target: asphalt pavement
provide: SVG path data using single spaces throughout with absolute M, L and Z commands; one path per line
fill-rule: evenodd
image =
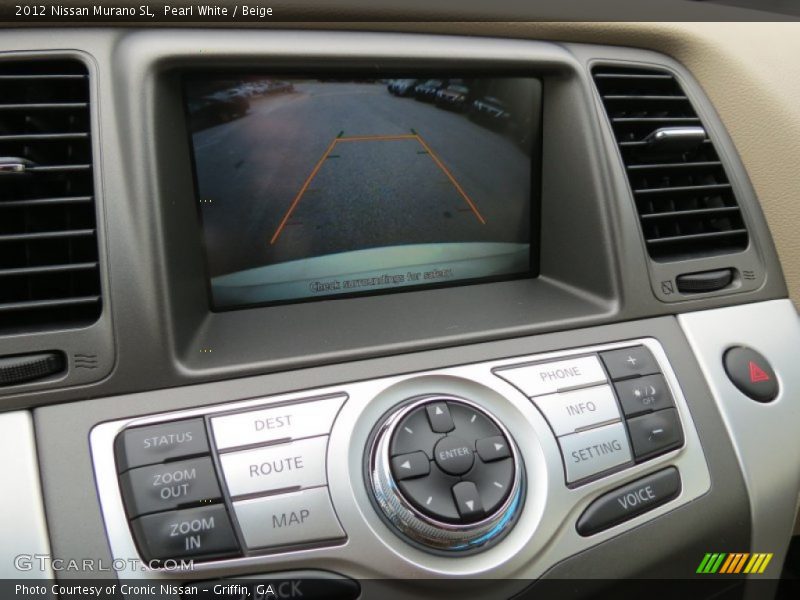
M 526 242 L 530 211 L 530 159 L 510 140 L 457 114 L 408 98 L 390 96 L 384 83 L 295 82 L 294 92 L 253 99 L 246 117 L 193 134 L 199 191 L 211 277 L 259 266 L 337 252 L 399 244 L 473 241 Z

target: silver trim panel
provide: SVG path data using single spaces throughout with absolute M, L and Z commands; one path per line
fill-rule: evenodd
M 679 315 L 678 320 L 697 358 L 735 448 L 749 494 L 752 518 L 752 552 L 772 552 L 774 565 L 782 565 L 792 533 L 800 488 L 800 404 L 796 395 L 800 385 L 798 358 L 800 351 L 800 319 L 794 306 L 788 299 Z M 732 346 L 749 346 L 761 353 L 771 364 L 779 379 L 780 389 L 778 397 L 770 403 L 758 403 L 739 391 L 726 375 L 723 365 L 723 352 Z M 781 569 L 774 569 L 765 576 L 778 576 Z
M 705 494 L 710 488 L 710 475 L 693 421 L 675 375 L 660 344 L 653 338 L 644 339 L 466 365 L 432 371 L 413 373 L 309 391 L 100 424 L 91 431 L 90 441 L 100 500 L 113 557 L 138 557 L 121 501 L 112 451 L 114 438 L 124 427 L 254 408 L 309 398 L 309 394 L 346 393 L 348 397 L 334 423 L 328 443 L 327 477 L 332 504 L 347 540 L 336 546 L 302 548 L 195 564 L 194 571 L 182 573 L 132 570 L 119 573 L 120 577 L 207 578 L 236 575 L 254 571 L 317 568 L 322 565 L 354 578 L 396 577 L 399 572 L 407 579 L 420 579 L 420 587 L 409 591 L 409 597 L 426 598 L 423 580 L 442 576 L 529 579 L 539 577 L 554 564 L 668 512 Z M 371 500 L 371 492 L 364 476 L 364 450 L 375 426 L 395 407 L 413 397 L 442 393 L 469 399 L 503 422 L 523 459 L 527 489 L 516 526 L 497 544 L 481 552 L 457 557 L 434 555 L 405 541 L 382 519 Z M 636 345 L 646 345 L 660 365 L 680 415 L 686 440 L 684 446 L 644 463 L 598 477 L 575 489 L 567 487 L 558 442 L 543 415 L 522 392 L 493 373 L 493 369 L 537 361 L 552 360 Z M 574 526 L 582 511 L 598 496 L 668 465 L 677 466 L 685 484 L 679 496 L 652 511 L 587 538 L 579 536 Z
M 39 476 L 39 469 L 32 417 L 27 410 L 0 414 L 0 456 L 5 457 L 3 464 L 3 488 L 5 493 L 0 495 L 0 577 L 7 579 L 52 578 L 53 574 L 49 566 L 41 570 L 39 561 L 30 561 L 33 567 L 30 571 L 15 569 L 15 557 L 22 555 L 50 555 L 49 540 Z

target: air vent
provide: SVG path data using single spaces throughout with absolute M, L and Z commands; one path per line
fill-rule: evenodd
M 744 250 L 748 244 L 748 233 L 724 167 L 696 112 L 673 75 L 663 70 L 603 66 L 593 69 L 593 76 L 616 138 L 636 204 L 649 254 L 655 260 L 663 262 L 718 255 Z
M 21 61 L 0 61 L 0 333 L 4 333 L 87 325 L 99 317 L 101 306 L 92 165 L 88 72 L 82 63 L 72 60 L 25 60 Z

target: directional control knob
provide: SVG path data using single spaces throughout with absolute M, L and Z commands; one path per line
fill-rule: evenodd
M 524 486 L 520 459 L 512 438 L 499 422 L 476 404 L 461 398 L 435 396 L 412 401 L 393 414 L 379 427 L 370 450 L 370 480 L 377 503 L 387 520 L 404 535 L 416 542 L 441 550 L 460 551 L 476 548 L 496 541 L 510 529 L 520 509 Z

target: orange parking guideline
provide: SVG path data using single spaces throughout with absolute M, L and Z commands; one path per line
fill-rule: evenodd
M 337 139 L 334 139 L 330 144 L 315 166 L 311 173 L 307 178 L 298 193 L 297 193 L 290 206 L 271 239 L 270 244 L 274 244 L 277 240 L 300 200 L 315 176 L 330 153 L 336 145 Z
M 479 222 L 485 226 L 486 222 L 471 199 L 466 193 L 451 173 L 438 157 L 423 139 L 417 133 L 416 138 L 448 178 L 467 203 Z
M 274 245 L 312 181 L 338 142 L 374 141 L 389 141 L 415 139 L 421 144 L 431 158 L 444 173 L 468 205 L 470 209 L 481 224 L 486 224 L 486 222 L 471 199 L 466 193 L 449 170 L 422 138 L 417 133 L 412 134 L 363 136 L 337 137 L 332 141 L 307 178 L 294 198 L 278 227 L 270 240 L 270 245 Z

